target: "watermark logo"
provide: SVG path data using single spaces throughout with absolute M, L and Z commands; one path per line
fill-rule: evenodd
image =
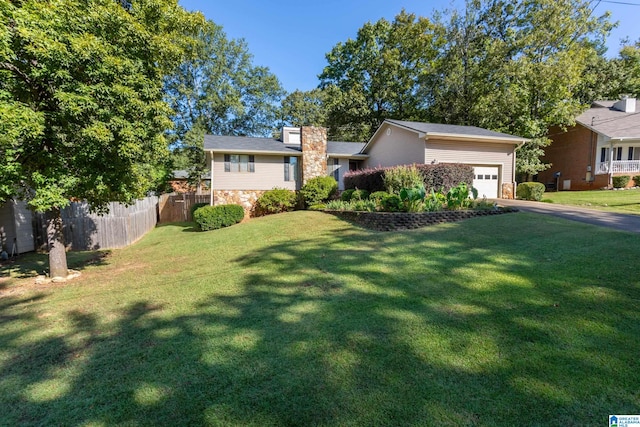
M 609 415 L 609 420 L 608 427 L 640 427 L 640 415 Z

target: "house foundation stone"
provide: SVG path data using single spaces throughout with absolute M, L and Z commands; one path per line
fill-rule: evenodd
M 266 190 L 214 190 L 214 205 L 235 204 L 242 206 L 245 212 L 245 220 L 255 215 L 256 202 L 260 196 L 266 192 Z
M 502 186 L 502 198 L 505 199 L 514 199 L 515 193 L 514 189 L 515 185 L 514 183 L 503 183 Z

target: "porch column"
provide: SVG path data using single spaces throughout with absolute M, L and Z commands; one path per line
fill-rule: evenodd
M 608 183 L 608 187 L 611 188 L 613 187 L 612 176 L 613 178 L 613 142 L 610 142 L 609 157 L 609 166 Z

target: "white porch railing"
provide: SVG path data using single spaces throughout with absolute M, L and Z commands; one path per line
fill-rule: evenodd
M 636 173 L 640 172 L 640 160 L 632 160 L 628 161 L 613 161 L 611 167 L 611 172 L 616 173 Z M 604 173 L 609 173 L 609 162 L 603 162 L 599 164 L 597 173 L 603 174 Z

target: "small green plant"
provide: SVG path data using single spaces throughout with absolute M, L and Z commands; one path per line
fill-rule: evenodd
M 338 185 L 335 179 L 331 176 L 322 176 L 310 179 L 302 188 L 300 191 L 308 207 L 309 206 L 326 202 L 331 196 L 337 192 Z
M 424 207 L 423 204 L 426 195 L 426 191 L 423 184 L 410 188 L 404 188 L 400 190 L 400 197 L 403 203 L 404 207 L 407 212 L 418 212 L 422 211 Z
M 386 198 L 390 196 L 390 193 L 389 193 L 385 191 L 378 191 L 371 193 L 369 196 L 369 200 L 371 200 L 377 203 L 377 204 L 381 204 L 381 201 Z
M 423 176 L 415 165 L 410 166 L 400 166 L 384 170 L 383 179 L 384 185 L 387 192 L 393 194 L 399 194 L 403 188 L 415 188 L 420 186 L 424 186 L 424 181 Z
M 217 229 L 229 226 L 241 222 L 245 214 L 243 206 L 232 204 L 227 205 L 207 206 L 201 207 L 193 212 L 194 220 L 201 231 L 205 231 Z
M 382 199 L 380 203 L 383 210 L 387 212 L 399 212 L 403 210 L 404 206 L 401 198 L 398 195 L 392 194 Z
M 640 186 L 640 175 L 635 175 L 637 176 L 633 176 L 634 185 L 636 186 Z
M 424 203 L 424 210 L 428 212 L 436 212 L 442 210 L 446 203 L 446 196 L 441 192 L 436 192 L 432 188 L 430 194 L 425 198 Z
M 484 197 L 480 200 L 475 200 L 472 206 L 474 210 L 498 210 L 497 205 L 494 201 L 490 201 L 485 197 Z
M 365 190 L 356 189 L 352 194 L 351 200 L 368 200 L 369 198 L 369 191 Z
M 518 199 L 535 201 L 539 201 L 541 200 L 545 190 L 544 184 L 537 182 L 526 182 L 518 184 L 516 191 L 516 195 Z
M 355 189 L 348 189 L 346 190 L 345 190 L 341 193 L 340 198 L 343 201 L 350 201 L 354 192 L 355 192 Z
M 349 203 L 351 203 L 351 210 L 356 211 L 361 211 L 372 212 L 376 211 L 376 203 L 370 200 L 353 200 Z
M 612 181 L 614 189 L 615 188 L 625 188 L 629 182 L 631 178 L 630 176 L 626 175 L 622 176 L 616 176 L 612 177 Z
M 279 188 L 274 188 L 274 189 L 267 191 L 259 197 L 256 203 L 258 210 L 261 214 L 275 214 L 293 210 L 296 204 L 297 196 L 295 192 L 290 190 Z
M 451 210 L 462 209 L 466 209 L 472 204 L 472 200 L 469 196 L 470 190 L 472 193 L 473 199 L 477 199 L 477 191 L 474 187 L 469 188 L 466 183 L 462 182 L 455 187 L 453 187 L 446 193 L 446 202 L 447 208 Z

